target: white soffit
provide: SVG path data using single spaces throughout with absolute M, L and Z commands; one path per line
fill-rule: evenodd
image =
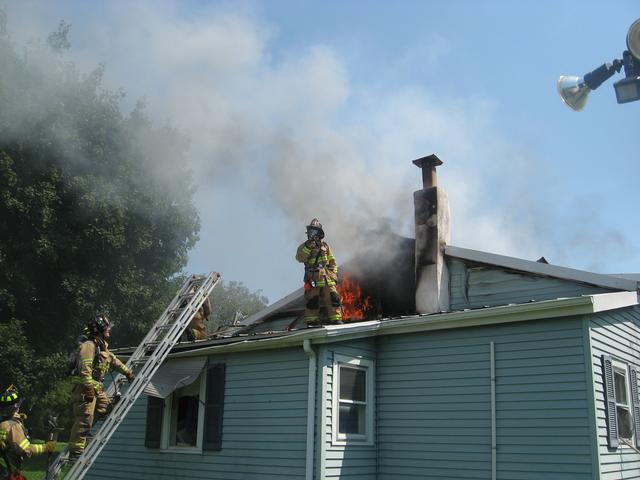
M 205 364 L 206 357 L 193 357 L 168 360 L 159 368 L 151 379 L 144 391 L 148 395 L 160 398 L 165 398 L 178 389 L 191 384 L 198 378 Z
M 637 291 L 638 287 L 638 281 L 631 279 L 579 270 L 512 257 L 452 246 L 445 246 L 445 254 L 449 256 L 525 272 L 567 280 L 575 281 L 618 290 Z

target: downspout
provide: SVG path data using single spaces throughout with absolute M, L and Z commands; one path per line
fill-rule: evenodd
M 307 422 L 306 458 L 306 480 L 313 480 L 314 460 L 315 407 L 316 395 L 316 354 L 311 345 L 310 339 L 304 339 L 303 344 L 303 348 L 305 352 L 309 357 L 308 397 Z
M 496 391 L 495 368 L 495 359 L 494 342 L 490 341 L 490 368 L 491 398 L 491 479 L 496 480 L 497 476 L 497 446 L 496 423 Z

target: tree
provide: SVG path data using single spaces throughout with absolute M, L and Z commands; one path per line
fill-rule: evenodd
M 186 264 L 188 252 L 198 239 L 199 217 L 193 204 L 194 184 L 186 163 L 187 141 L 172 127 L 155 127 L 146 116 L 142 102 L 128 115 L 122 114 L 121 103 L 125 93 L 102 88 L 103 66 L 83 76 L 65 56 L 69 26 L 63 23 L 45 42 L 36 42 L 20 56 L 7 33 L 5 13 L 0 11 L 0 200 L 0 328 L 3 347 L 0 351 L 1 381 L 18 383 L 20 389 L 37 395 L 60 388 L 64 372 L 57 355 L 75 348 L 75 338 L 94 311 L 106 312 L 115 323 L 113 344 L 136 345 L 153 321 L 159 316 L 178 286 L 176 276 Z M 38 368 L 55 365 L 50 376 L 38 375 Z
M 230 323 L 234 319 L 235 315 L 238 311 L 247 316 L 257 312 L 266 307 L 268 303 L 267 297 L 261 295 L 261 291 L 251 292 L 242 282 L 230 281 L 228 284 L 222 283 L 215 288 L 211 294 L 212 312 L 209 319 L 209 330 L 213 331 L 221 325 Z

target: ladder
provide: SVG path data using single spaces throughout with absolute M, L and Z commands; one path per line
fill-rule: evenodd
M 219 281 L 220 277 L 219 273 L 213 272 L 206 276 L 191 276 L 184 284 L 128 360 L 127 367 L 136 374 L 133 381 L 105 419 L 93 438 L 65 476 L 65 480 L 81 480 L 85 475 L 135 402 L 143 392 L 151 379 L 180 338 L 192 319 Z M 49 467 L 45 476 L 45 480 L 55 480 L 69 459 L 69 452 L 66 448 Z M 107 390 L 107 395 L 111 398 L 127 380 L 119 373 Z

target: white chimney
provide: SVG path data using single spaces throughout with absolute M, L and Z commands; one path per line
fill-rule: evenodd
M 428 314 L 449 311 L 449 280 L 447 268 L 444 258 L 444 247 L 450 240 L 450 215 L 448 199 L 445 191 L 437 186 L 436 167 L 444 163 L 434 154 L 433 154 L 413 161 L 422 171 L 423 189 L 414 193 L 415 227 L 415 239 L 416 311 L 421 314 Z

